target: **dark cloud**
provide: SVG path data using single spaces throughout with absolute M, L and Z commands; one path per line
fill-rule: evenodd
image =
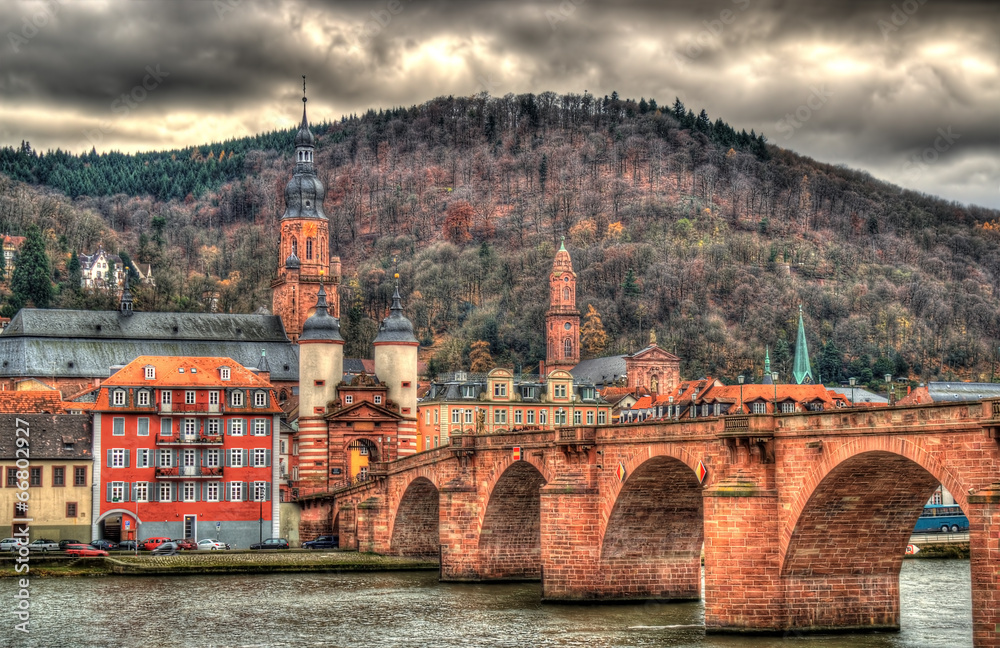
M 127 150 L 180 146 L 291 125 L 297 118 L 301 73 L 309 76 L 312 115 L 321 119 L 378 107 L 420 103 L 437 95 L 551 91 L 654 97 L 663 105 L 678 95 L 689 107 L 702 108 L 738 127 L 764 132 L 773 142 L 824 161 L 860 167 L 891 181 L 961 201 L 1000 206 L 1000 135 L 997 118 L 1000 95 L 1000 10 L 994 1 L 798 2 L 775 0 L 652 1 L 598 2 L 593 0 L 464 2 L 421 0 L 244 0 L 39 2 L 6 0 L 0 26 L 0 145 L 29 140 L 38 148 L 116 148 Z M 166 72 L 151 90 L 147 69 Z M 942 148 L 940 130 L 959 136 Z M 914 159 L 935 158 L 916 174 Z

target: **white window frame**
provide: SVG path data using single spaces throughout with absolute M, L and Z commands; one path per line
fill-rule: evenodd
M 382 405 L 382 396 L 380 395 L 375 395 L 374 398 L 374 403 L 378 405 Z
M 474 413 L 471 408 L 464 409 L 464 424 L 473 424 L 473 417 Z
M 344 403 L 345 405 L 349 405 L 353 404 L 353 395 L 345 395 L 344 399 Z
M 499 409 L 494 409 L 494 424 L 499 425 L 506 424 L 507 420 L 507 413 L 506 409 L 497 408 Z
M 514 411 L 514 424 L 522 424 L 523 420 L 523 411 L 519 409 Z
M 115 502 L 119 503 L 127 501 L 125 498 L 126 486 L 127 482 L 118 481 L 111 482 L 111 502 Z
M 597 417 L 598 421 L 598 425 L 605 425 L 606 423 L 606 412 L 604 411 L 598 411 L 598 415 Z
M 158 466 L 165 468 L 173 468 L 173 451 L 169 449 L 159 449 L 159 459 Z
M 554 397 L 559 398 L 565 398 L 567 393 L 567 389 L 565 384 L 558 384 L 554 386 Z
M 210 468 L 216 468 L 220 467 L 221 456 L 219 449 L 207 449 L 205 456 L 205 461 L 204 466 Z
M 112 389 L 112 404 L 115 406 L 124 406 L 126 399 L 126 394 L 125 390 L 121 389 Z
M 231 400 L 231 406 L 236 407 L 243 407 L 244 399 L 244 394 L 242 390 L 236 390 L 232 392 L 230 402 Z
M 216 418 L 211 418 L 207 420 L 206 430 L 207 434 L 212 435 L 219 435 L 221 430 L 221 420 Z
M 795 406 L 794 402 L 790 401 L 786 401 L 781 403 L 781 413 L 795 413 Z
M 143 503 L 148 502 L 148 482 L 135 482 L 135 501 L 139 503 Z
M 115 448 L 111 450 L 112 455 L 111 468 L 121 468 L 125 467 L 125 456 L 126 450 L 121 448 Z
M 262 391 L 257 391 L 254 395 L 254 407 L 266 407 L 266 403 L 267 401 L 266 396 L 266 392 Z
M 198 428 L 197 419 L 191 418 L 184 418 L 183 421 L 183 434 L 186 436 L 192 436 L 197 434 Z
M 192 405 L 196 403 L 196 391 L 192 390 L 185 390 L 185 405 Z
M 262 448 L 255 448 L 253 452 L 253 460 L 252 467 L 266 467 L 266 449 Z
M 206 493 L 205 500 L 208 502 L 216 502 L 220 501 L 220 482 L 209 482 L 206 487 Z
M 253 436 L 266 436 L 267 428 L 267 420 L 263 418 L 254 419 L 254 423 Z
M 230 448 L 229 451 L 229 466 L 233 468 L 239 468 L 243 467 L 243 453 L 242 449 L 236 448 Z
M 456 425 L 460 423 L 462 410 L 458 409 L 451 409 L 451 423 Z
M 594 423 L 594 413 L 592 410 L 587 412 L 586 418 L 587 422 L 587 425 L 593 425 Z
M 766 413 L 766 403 L 758 401 L 753 403 L 753 414 L 761 414 Z
M 209 405 L 219 405 L 219 392 L 214 390 L 209 392 Z
M 144 369 L 144 376 L 146 380 L 155 380 L 155 366 L 146 366 Z
M 229 501 L 244 501 L 243 486 L 242 482 L 235 481 L 233 482 L 228 482 L 229 496 Z
M 169 502 L 173 501 L 172 490 L 172 484 L 169 482 L 160 482 L 158 485 L 158 502 Z
M 196 482 L 184 482 L 183 484 L 181 501 L 186 502 L 193 502 L 197 501 L 197 497 L 196 492 L 197 486 Z
M 150 395 L 149 391 L 145 390 L 139 390 L 137 393 L 137 406 L 150 406 Z
M 244 427 L 244 419 L 240 418 L 235 418 L 230 420 L 230 424 L 231 436 L 244 436 L 245 432 Z
M 161 404 L 167 405 L 172 404 L 172 390 L 166 389 L 161 391 Z
M 258 502 L 267 501 L 267 481 L 255 481 L 253 484 L 253 501 Z
M 581 425 L 582 423 L 582 414 L 579 410 L 575 410 L 573 416 L 574 425 Z
M 507 386 L 506 382 L 495 382 L 493 388 L 493 394 L 495 398 L 506 397 L 507 395 Z
M 538 413 L 538 425 L 547 425 L 547 410 L 541 409 Z
M 220 376 L 221 380 L 226 380 L 226 381 L 230 380 L 231 373 L 229 367 L 224 366 L 220 368 Z

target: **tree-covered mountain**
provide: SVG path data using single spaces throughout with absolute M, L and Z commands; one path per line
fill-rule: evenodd
M 438 98 L 420 106 L 379 111 L 316 126 L 318 171 L 327 188 L 325 211 L 330 216 L 331 252 L 343 258 L 342 317 L 351 355 L 364 355 L 391 297 L 392 256 L 398 257 L 405 303 L 435 369 L 468 367 L 471 342 L 485 340 L 496 363 L 529 369 L 544 357 L 543 317 L 547 304 L 547 277 L 560 237 L 565 237 L 577 271 L 580 312 L 594 311 L 604 331 L 604 349 L 588 344 L 591 354 L 636 351 L 654 328 L 660 345 L 681 355 L 685 377 L 759 375 L 766 347 L 783 380 L 789 378 L 798 305 L 803 305 L 814 364 L 827 382 L 853 375 L 872 383 L 885 372 L 913 378 L 991 378 L 1000 340 L 1000 315 L 994 294 L 1000 287 L 1000 213 L 902 190 L 859 171 L 823 164 L 767 144 L 761 134 L 740 132 L 676 101 L 667 108 L 649 99 L 546 94 Z M 137 262 L 152 263 L 157 284 L 139 289 L 137 308 L 246 311 L 269 306 L 269 282 L 277 265 L 277 221 L 283 209 L 283 188 L 291 174 L 293 130 L 183 150 L 133 155 L 36 153 L 27 144 L 0 154 L 0 231 L 24 235 L 30 222 L 40 225 L 53 268 L 56 306 L 104 307 L 115 297 L 74 289 L 66 263 L 73 251 L 126 250 Z

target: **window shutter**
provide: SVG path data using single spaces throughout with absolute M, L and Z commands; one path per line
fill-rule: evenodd
M 271 450 L 269 449 L 265 449 L 265 467 L 270 467 L 271 465 Z
M 108 448 L 107 453 L 107 467 L 111 467 L 112 465 L 112 450 Z M 110 494 L 108 500 L 109 502 L 110 500 Z
M 228 450 L 224 450 L 225 457 L 224 458 L 225 467 L 231 467 L 231 452 Z
M 241 493 L 242 497 L 241 501 L 250 501 L 250 494 L 248 490 L 248 482 L 242 482 Z
M 268 483 L 265 483 L 265 501 L 270 501 L 271 497 L 271 486 L 270 482 L 266 482 Z
M 112 485 L 109 481 L 106 486 L 106 501 L 111 503 L 112 499 Z
M 228 482 L 223 482 L 222 487 L 224 490 L 223 496 L 224 501 L 230 501 L 230 490 Z
M 131 485 L 132 499 L 133 501 L 137 499 L 137 493 L 138 483 L 140 482 L 136 482 Z
M 123 502 L 130 502 L 130 488 L 131 484 L 128 482 L 124 482 L 122 491 L 123 495 Z
M 265 434 L 266 436 L 270 436 L 271 432 L 271 420 L 269 419 L 265 419 Z
M 232 434 L 232 419 L 228 419 L 226 422 L 226 434 L 231 436 Z
M 199 494 L 199 489 L 197 485 L 198 484 L 195 484 L 194 491 L 194 501 L 200 501 Z
M 207 501 L 208 496 L 207 491 L 207 487 L 208 487 L 207 483 L 203 483 L 195 487 L 201 492 L 201 497 L 202 501 Z
M 129 449 L 125 449 L 124 452 L 124 467 L 130 467 L 130 456 L 131 452 Z
M 173 461 L 172 465 L 175 466 L 180 467 L 181 463 L 180 462 L 180 450 L 172 450 Z
M 240 449 L 241 457 L 241 466 L 245 467 L 249 465 L 248 460 L 249 451 L 246 449 Z

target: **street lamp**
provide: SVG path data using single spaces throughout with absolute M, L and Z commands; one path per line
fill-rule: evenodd
M 772 383 L 774 387 L 774 413 L 777 414 L 777 402 L 776 389 L 778 381 L 778 372 L 772 372 L 771 376 L 772 380 Z
M 887 388 L 887 394 L 889 401 L 889 405 L 892 406 L 893 405 L 894 387 L 892 384 L 892 375 L 887 372 L 884 376 Z
M 740 386 L 740 397 L 739 412 L 742 413 L 744 412 L 743 405 L 743 385 L 745 380 L 745 376 L 741 373 L 738 377 L 738 381 Z
M 258 497 L 259 505 L 259 542 L 263 543 L 262 530 L 262 514 L 263 498 Z
M 849 381 L 852 388 L 852 397 L 851 399 L 852 409 L 855 405 L 855 393 L 856 377 L 849 377 Z

